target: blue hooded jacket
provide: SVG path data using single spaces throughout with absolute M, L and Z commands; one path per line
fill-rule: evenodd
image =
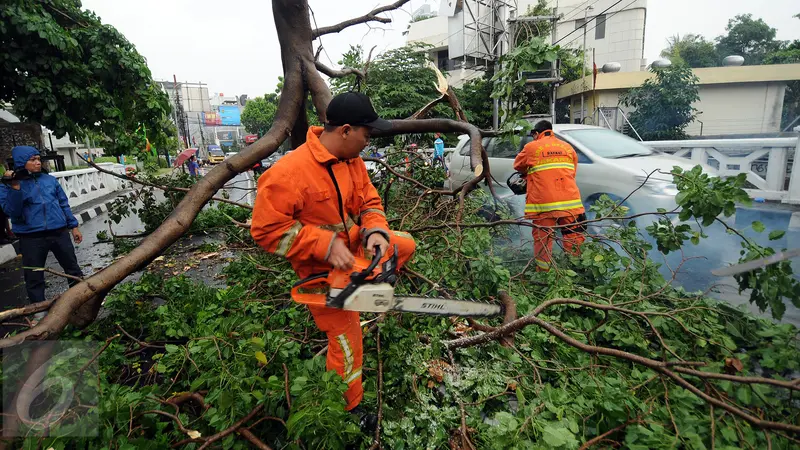
M 55 177 L 45 173 L 31 174 L 30 178 L 19 180 L 20 189 L 16 190 L 6 185 L 0 186 L 0 206 L 11 219 L 12 227 L 15 234 L 25 234 L 65 228 L 78 228 L 78 222 L 71 211 L 66 194 Z M 23 169 L 27 161 L 32 157 L 40 154 L 36 148 L 28 146 L 16 146 L 12 150 L 15 171 Z

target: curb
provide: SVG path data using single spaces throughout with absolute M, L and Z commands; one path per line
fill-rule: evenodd
M 94 207 L 74 214 L 80 225 L 103 213 L 108 211 L 111 207 L 116 199 L 123 197 L 133 197 L 135 192 L 130 192 L 118 196 Z M 16 258 L 17 256 L 17 251 L 12 244 L 8 244 L 0 246 L 0 265 L 4 264 Z
M 123 194 L 116 197 L 115 198 L 91 208 L 74 214 L 78 221 L 80 225 L 103 213 L 108 211 L 112 206 L 114 201 L 120 198 L 125 197 L 133 197 L 135 193 L 131 192 L 129 193 Z

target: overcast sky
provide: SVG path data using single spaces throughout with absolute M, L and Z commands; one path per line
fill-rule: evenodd
M 271 9 L 271 2 L 267 0 L 83 0 L 83 6 L 96 12 L 104 22 L 113 25 L 127 37 L 146 58 L 155 78 L 171 80 L 174 73 L 179 80 L 208 83 L 211 94 L 259 96 L 274 91 L 278 77 L 282 74 L 279 49 Z M 800 20 L 790 17 L 800 12 L 800 3 L 796 0 L 648 0 L 645 54 L 649 61 L 657 58 L 668 37 L 676 34 L 697 33 L 712 39 L 723 33 L 728 20 L 736 14 L 751 13 L 778 29 L 778 39 L 800 39 Z M 376 53 L 403 45 L 406 39 L 401 35 L 408 25 L 411 11 L 426 3 L 438 8 L 439 0 L 413 0 L 402 9 L 389 15 L 395 20 L 388 25 L 375 24 L 373 31 L 364 25 L 353 27 L 342 33 L 323 36 L 322 41 L 325 50 L 320 59 L 327 64 L 335 63 L 351 44 L 362 44 L 367 50 L 376 44 Z M 319 26 L 334 24 L 366 13 L 376 6 L 391 0 L 308 0 Z

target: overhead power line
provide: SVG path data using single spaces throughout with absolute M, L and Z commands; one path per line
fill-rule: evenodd
M 602 15 L 609 11 L 615 6 L 621 3 L 624 0 L 619 0 L 610 6 L 605 10 L 597 15 L 592 17 L 591 20 L 587 20 L 582 26 L 577 28 L 560 39 L 553 44 L 557 44 L 581 29 L 586 27 L 588 23 L 596 19 L 597 16 Z M 634 0 L 631 4 L 635 2 L 638 0 Z
M 598 23 L 595 24 L 595 26 L 587 30 L 587 33 L 593 30 L 599 26 L 599 25 L 603 24 L 609 20 L 607 19 L 609 19 L 637 1 L 639 0 L 633 0 L 625 6 L 619 10 L 605 17 L 605 18 L 602 22 Z M 580 37 L 576 37 L 564 46 L 568 46 L 577 40 Z M 603 15 L 603 13 L 602 13 L 598 15 Z M 560 39 L 559 42 L 561 41 Z

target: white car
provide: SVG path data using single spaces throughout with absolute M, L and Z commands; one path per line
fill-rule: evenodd
M 579 162 L 576 178 L 587 213 L 589 207 L 604 194 L 619 202 L 633 192 L 624 204 L 629 210 L 629 214 L 656 212 L 660 207 L 670 211 L 676 208 L 675 196 L 679 193 L 669 173 L 675 165 L 688 170 L 696 165 L 687 159 L 676 157 L 658 152 L 618 132 L 601 127 L 573 124 L 556 124 L 553 131 L 557 137 L 571 144 L 577 153 Z M 531 136 L 524 136 L 518 146 L 514 146 L 511 140 L 502 138 L 483 138 L 483 145 L 487 152 L 495 190 L 500 196 L 509 199 L 513 194 L 507 186 L 506 181 L 514 172 L 513 161 L 524 145 L 531 141 Z M 450 189 L 460 186 L 474 177 L 470 164 L 470 137 L 462 134 L 455 150 L 447 159 L 449 174 L 448 182 Z M 524 196 L 520 196 L 520 201 L 511 201 L 514 214 L 521 217 L 525 210 L 516 210 L 524 207 Z M 643 187 L 636 191 L 648 175 L 655 171 L 662 171 L 653 173 Z M 713 168 L 704 165 L 705 172 L 716 173 Z
M 231 157 L 236 155 L 238 153 L 236 152 L 226 152 L 225 155 L 225 159 L 227 159 Z

